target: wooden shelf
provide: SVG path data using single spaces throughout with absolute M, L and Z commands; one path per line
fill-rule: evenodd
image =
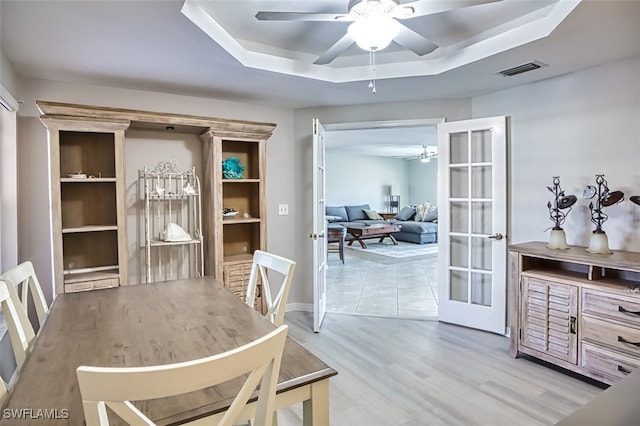
M 205 273 L 222 281 L 226 287 L 241 297 L 248 282 L 255 250 L 266 250 L 266 216 L 265 183 L 266 142 L 270 135 L 245 134 L 241 132 L 218 132 L 213 129 L 202 134 L 205 178 L 210 185 L 209 189 L 204 184 L 203 205 L 212 209 L 204 215 L 208 218 L 204 227 L 204 238 L 206 258 L 205 265 Z M 230 158 L 238 158 L 240 165 L 244 167 L 243 179 L 227 179 L 223 177 L 222 162 Z M 239 212 L 235 217 L 223 218 L 221 212 L 228 208 L 233 209 Z M 265 306 L 262 300 L 256 300 L 257 308 L 264 313 Z
M 117 264 L 115 267 L 95 268 L 94 267 L 95 271 L 78 273 L 73 273 L 73 271 L 65 271 L 65 284 L 71 284 L 80 282 L 91 281 L 103 280 L 108 279 L 117 279 L 119 276 Z
M 258 183 L 262 180 L 258 179 L 222 179 L 222 183 Z
M 67 228 L 63 228 L 62 231 L 63 234 L 90 232 L 114 231 L 118 229 L 117 225 L 90 225 L 88 226 L 77 227 Z
M 124 182 L 123 152 L 124 132 L 129 123 L 99 119 L 89 119 L 77 120 L 72 117 L 41 115 L 41 120 L 46 127 L 49 135 L 52 213 L 52 233 L 55 293 L 81 291 L 126 285 L 127 271 L 127 258 L 125 224 L 126 217 L 124 198 L 125 193 Z M 74 173 L 85 173 L 87 178 L 75 178 L 68 176 Z
M 252 218 L 246 218 L 234 219 L 236 218 L 223 219 L 223 225 L 241 224 L 252 223 L 260 223 L 262 219 L 258 218 Z
M 110 183 L 115 182 L 118 180 L 115 178 L 61 178 L 60 181 L 64 183 Z

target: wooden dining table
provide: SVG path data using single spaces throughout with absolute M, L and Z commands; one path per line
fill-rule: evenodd
M 58 295 L 23 367 L 0 420 L 1 424 L 44 425 L 49 420 L 58 424 L 83 425 L 84 417 L 75 369 L 81 365 L 113 367 L 134 367 L 166 364 L 201 358 L 229 350 L 252 341 L 275 328 L 269 321 L 209 276 L 180 280 Z M 338 373 L 303 347 L 292 338 L 288 336 L 283 355 L 276 397 L 276 408 L 283 408 L 302 401 L 304 425 L 329 425 L 329 379 Z M 225 412 L 242 384 L 239 379 L 182 396 L 134 403 L 158 425 L 178 424 Z M 110 424 L 117 424 L 118 418 L 112 414 Z

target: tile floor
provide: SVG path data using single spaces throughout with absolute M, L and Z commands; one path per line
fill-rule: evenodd
M 437 317 L 437 255 L 429 255 L 418 258 L 406 259 L 381 258 L 345 248 L 345 263 L 341 264 L 338 253 L 328 253 L 327 292 L 327 312 L 404 318 L 427 318 L 432 319 Z

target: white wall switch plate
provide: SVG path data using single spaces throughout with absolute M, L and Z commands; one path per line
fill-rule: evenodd
M 281 215 L 288 215 L 288 204 L 280 204 L 278 207 L 278 214 Z

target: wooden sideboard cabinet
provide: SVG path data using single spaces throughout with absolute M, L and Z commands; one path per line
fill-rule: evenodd
M 546 242 L 532 242 L 509 246 L 510 268 L 510 355 L 514 357 L 524 354 L 540 359 L 605 383 L 611 384 L 627 375 L 640 365 L 640 253 L 619 251 L 607 255 L 587 253 L 584 247 L 573 246 L 566 250 L 554 250 L 546 248 Z

